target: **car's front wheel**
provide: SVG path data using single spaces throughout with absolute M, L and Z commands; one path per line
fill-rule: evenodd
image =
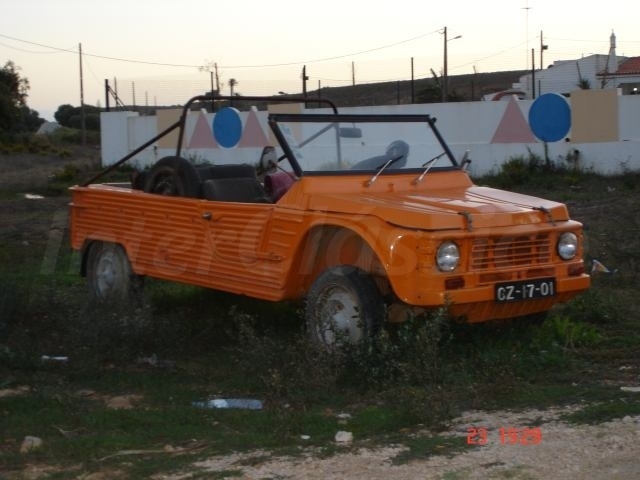
M 326 270 L 318 276 L 309 291 L 306 300 L 305 318 L 308 335 L 311 341 L 322 346 L 328 350 L 334 350 L 348 344 L 356 344 L 377 333 L 384 319 L 385 311 L 384 302 L 372 277 L 363 271 L 351 266 L 336 266 Z

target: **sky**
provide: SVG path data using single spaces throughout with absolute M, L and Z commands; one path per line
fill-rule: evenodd
M 28 105 L 49 121 L 62 104 L 80 105 L 82 91 L 85 104 L 105 106 L 105 78 L 126 104 L 149 105 L 183 104 L 189 98 L 210 89 L 212 65 L 217 64 L 221 93 L 229 94 L 228 80 L 236 79 L 235 93 L 250 95 L 275 95 L 279 92 L 298 93 L 302 91 L 301 72 L 305 64 L 309 90 L 355 84 L 411 79 L 411 62 L 416 79 L 442 74 L 444 61 L 444 27 L 447 27 L 448 75 L 531 69 L 531 49 L 539 69 L 541 32 L 548 49 L 543 51 L 545 67 L 558 60 L 576 59 L 593 54 L 609 54 L 609 36 L 615 31 L 618 55 L 640 56 L 640 2 L 624 0 L 607 4 L 568 0 L 463 0 L 439 2 L 396 0 L 389 2 L 350 0 L 323 0 L 315 3 L 290 0 L 108 0 L 2 0 L 0 20 L 0 66 L 11 60 L 30 84 Z M 80 86 L 80 44 L 82 51 L 82 90 Z

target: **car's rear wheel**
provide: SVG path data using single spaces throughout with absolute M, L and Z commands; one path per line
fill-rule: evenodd
M 311 341 L 322 346 L 328 350 L 334 350 L 349 344 L 357 344 L 377 333 L 384 319 L 385 309 L 383 300 L 372 277 L 363 271 L 351 266 L 338 266 L 329 268 L 319 275 L 308 292 L 306 300 L 305 320 L 308 334 Z
M 142 294 L 143 277 L 134 273 L 128 258 L 122 246 L 108 242 L 97 242 L 92 244 L 88 253 L 86 274 L 89 288 L 90 299 L 100 302 L 124 302 L 139 301 Z

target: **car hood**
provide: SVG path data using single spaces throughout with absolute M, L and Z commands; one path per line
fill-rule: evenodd
M 464 229 L 534 224 L 570 220 L 565 204 L 530 196 L 486 187 L 472 186 L 467 188 L 449 189 L 444 192 L 404 192 L 340 193 L 314 194 L 309 200 L 308 206 L 311 210 L 359 215 L 374 215 L 391 224 L 409 228 L 431 230 Z

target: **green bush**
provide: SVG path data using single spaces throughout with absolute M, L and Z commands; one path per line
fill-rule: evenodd
M 558 347 L 564 349 L 574 349 L 577 347 L 583 347 L 596 345 L 602 338 L 594 326 L 574 320 L 566 316 L 553 315 L 546 320 L 535 335 L 533 341 L 537 345 L 542 349 Z
M 285 400 L 290 403 L 305 404 L 320 398 L 328 398 L 335 390 L 345 359 L 343 351 L 332 354 L 308 341 L 303 332 L 297 331 L 285 336 L 276 334 L 270 329 L 265 330 L 260 327 L 255 316 L 243 312 L 233 306 L 228 313 L 229 320 L 227 333 L 235 345 L 230 349 L 236 364 L 248 377 L 257 379 L 259 388 L 265 392 L 268 400 Z
M 500 166 L 499 171 L 491 177 L 502 187 L 505 188 L 524 184 L 531 181 L 532 177 L 548 169 L 542 158 L 536 154 L 529 150 L 527 155 L 522 155 L 510 158 Z
M 560 307 L 558 309 L 562 316 L 578 320 L 579 321 L 597 324 L 601 324 L 618 323 L 624 315 L 622 311 L 624 306 L 610 296 L 606 293 L 599 290 L 599 285 L 595 284 L 591 288 Z
M 389 388 L 399 385 L 416 386 L 441 382 L 444 374 L 442 348 L 450 338 L 449 333 L 449 320 L 444 309 L 418 315 L 399 325 L 391 325 L 377 336 L 348 350 L 345 378 L 350 383 L 366 388 L 376 387 Z
M 80 172 L 79 167 L 73 164 L 65 164 L 63 169 L 59 171 L 54 174 L 54 180 L 61 182 L 67 182 L 74 181 L 77 177 Z
M 318 400 L 346 390 L 357 391 L 389 391 L 401 386 L 412 393 L 404 399 L 410 403 L 416 400 L 415 411 L 419 410 L 424 398 L 415 392 L 427 385 L 434 385 L 442 381 L 444 373 L 441 347 L 448 339 L 448 320 L 443 312 L 421 315 L 411 319 L 405 323 L 385 330 L 375 337 L 355 345 L 348 345 L 337 351 L 330 352 L 310 342 L 303 331 L 296 331 L 283 336 L 261 328 L 255 317 L 232 308 L 229 313 L 229 324 L 234 331 L 228 335 L 235 340 L 232 349 L 235 362 L 248 378 L 257 378 L 261 387 L 271 399 L 285 399 L 289 402 L 304 403 Z

